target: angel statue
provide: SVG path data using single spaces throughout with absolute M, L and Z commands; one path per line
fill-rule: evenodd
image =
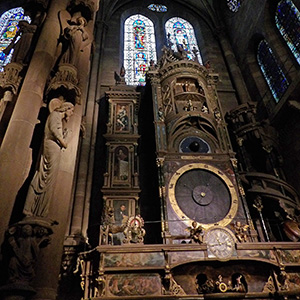
M 197 221 L 193 221 L 191 226 L 185 229 L 191 234 L 189 236 L 194 243 L 199 243 L 199 244 L 203 243 L 203 239 L 204 233 L 203 227 L 196 222 Z
M 92 41 L 92 30 L 91 25 L 93 24 L 88 24 L 85 18 L 80 15 L 76 15 L 72 16 L 68 12 L 64 10 L 59 12 L 59 18 L 61 31 L 60 40 L 57 53 L 59 63 L 63 63 L 75 65 L 78 59 L 80 52 L 83 52 L 84 48 L 89 45 Z
M 243 243 L 244 242 L 248 242 L 249 240 L 249 236 L 248 232 L 249 228 L 249 225 L 245 224 L 243 224 L 239 221 L 234 222 L 236 223 L 231 224 L 231 226 L 235 232 L 235 235 L 239 242 Z
M 47 217 L 56 177 L 59 167 L 61 152 L 61 150 L 67 148 L 66 137 L 67 131 L 63 129 L 63 122 L 67 122 L 73 114 L 74 110 L 74 105 L 69 102 L 63 102 L 63 98 L 53 98 L 49 104 L 49 108 L 50 114 L 46 122 L 44 133 L 43 151 L 41 156 L 39 169 L 36 172 L 31 182 L 26 199 L 23 213 L 27 216 Z

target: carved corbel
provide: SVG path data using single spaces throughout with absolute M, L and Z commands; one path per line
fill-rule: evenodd
M 53 98 L 49 95 L 55 94 L 55 92 L 60 94 L 64 96 L 64 98 L 71 102 L 74 98 L 77 104 L 81 105 L 81 91 L 78 85 L 77 72 L 77 68 L 72 65 L 68 64 L 62 64 L 58 66 L 58 70 L 53 78 L 51 79 L 47 89 L 48 98 Z
M 1 292 L 7 293 L 13 297 L 13 295 L 24 294 L 35 294 L 34 289 L 29 285 L 35 276 L 35 267 L 40 249 L 46 247 L 50 242 L 50 237 L 53 233 L 52 226 L 58 223 L 55 221 L 33 217 L 27 217 L 21 221 L 8 227 L 6 234 L 6 240 L 8 249 L 7 253 L 3 253 L 9 263 L 8 264 L 8 274 L 7 285 L 1 287 Z

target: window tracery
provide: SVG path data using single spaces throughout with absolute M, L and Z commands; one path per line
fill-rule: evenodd
M 2 14 L 0 18 L 0 71 L 2 71 L 4 66 L 10 62 L 12 57 L 13 49 L 8 53 L 4 53 L 4 51 L 13 41 L 15 44 L 20 37 L 19 35 L 16 39 L 16 35 L 19 29 L 18 25 L 19 21 L 24 20 L 30 23 L 31 21 L 28 16 L 24 16 L 24 12 L 23 8 L 19 7 L 17 8 L 11 9 Z
M 278 102 L 286 91 L 288 87 L 289 83 L 283 71 L 279 65 L 274 55 L 272 50 L 269 46 L 266 40 L 263 40 L 259 43 L 258 48 L 257 57 L 259 65 L 261 69 L 265 79 L 267 82 L 269 87 L 276 102 Z
M 166 22 L 165 25 L 166 36 L 170 47 L 171 46 L 172 50 L 177 51 L 177 46 L 179 45 L 183 47 L 187 54 L 187 56 L 190 60 L 194 60 L 196 56 L 199 63 L 202 64 L 202 59 L 199 50 L 194 31 L 193 26 L 187 21 L 181 18 L 177 17 L 173 17 Z
M 300 32 L 299 27 L 300 29 L 300 15 L 299 11 L 296 7 L 291 0 L 283 0 L 278 3 L 277 9 L 275 15 L 275 21 L 276 25 L 280 32 L 299 64 L 300 64 Z
M 130 17 L 126 19 L 124 29 L 124 66 L 126 71 L 125 78 L 126 83 L 130 85 L 145 85 L 145 77 L 150 61 L 157 61 L 156 52 L 156 47 L 154 30 L 154 26 L 152 21 L 143 15 L 138 14 Z

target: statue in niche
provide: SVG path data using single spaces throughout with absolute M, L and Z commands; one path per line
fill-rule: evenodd
M 28 55 L 31 45 L 34 34 L 36 32 L 37 26 L 38 25 L 33 24 L 29 24 L 26 20 L 22 20 L 18 22 L 19 29 L 10 45 L 4 50 L 5 54 L 9 54 L 9 53 L 13 48 L 14 50 L 12 57 L 11 62 L 14 62 L 22 64 L 23 63 L 27 63 L 28 59 Z
M 69 131 L 63 129 L 63 123 L 68 122 L 74 111 L 74 105 L 69 102 L 62 102 L 62 99 L 54 98 L 49 104 L 50 114 L 46 122 L 44 134 L 44 140 L 42 156 L 40 162 L 39 170 L 35 174 L 29 188 L 23 212 L 27 216 L 47 217 L 56 177 L 60 161 L 61 150 L 67 148 L 66 138 Z
M 118 105 L 118 108 L 116 118 L 116 126 L 118 131 L 125 131 L 129 130 L 129 121 L 128 114 L 127 109 L 128 111 L 128 106 L 126 105 Z
M 61 52 L 58 56 L 59 63 L 64 63 L 74 65 L 76 64 L 79 56 L 80 52 L 83 52 L 84 48 L 89 45 L 92 41 L 92 33 L 91 29 L 86 20 L 80 13 L 74 14 L 71 18 L 71 15 L 66 11 L 59 11 L 59 19 L 61 27 L 61 32 L 60 41 L 58 49 L 58 53 Z
M 212 279 L 208 279 L 206 274 L 201 273 L 199 274 L 198 274 L 196 278 L 196 282 L 197 290 L 198 294 L 206 294 L 213 293 L 215 289 L 215 285 Z
M 117 180 L 121 180 L 124 181 L 128 179 L 129 173 L 128 153 L 128 149 L 126 147 L 122 146 L 118 147 L 117 147 L 115 151 L 115 176 Z
M 201 109 L 201 113 L 202 112 L 206 114 L 210 113 L 209 112 L 207 107 L 204 103 Z
M 232 288 L 231 290 L 235 292 L 246 293 L 247 291 L 247 284 L 245 278 L 242 274 L 238 273 L 237 273 L 232 276 Z

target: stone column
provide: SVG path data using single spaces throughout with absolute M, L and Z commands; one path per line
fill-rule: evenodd
M 230 73 L 238 98 L 240 104 L 246 103 L 251 101 L 248 91 L 246 86 L 240 69 L 237 62 L 231 46 L 226 35 L 226 34 L 223 29 L 221 29 L 217 31 L 216 35 L 219 42 L 227 64 L 229 73 Z
M 24 181 L 28 175 L 31 164 L 31 152 L 30 145 L 34 129 L 36 124 L 39 111 L 43 102 L 43 94 L 45 85 L 50 72 L 53 66 L 57 44 L 57 40 L 60 33 L 60 28 L 57 15 L 59 10 L 66 8 L 68 0 L 53 0 L 50 7 L 34 53 L 27 72 L 15 107 L 0 150 L 0 193 L 1 197 L 0 206 L 0 211 L 4 212 L 0 219 L 0 245 L 3 241 L 4 232 L 8 225 L 10 219 L 16 196 Z
M 74 200 L 73 213 L 71 217 L 71 226 L 69 234 L 71 238 L 77 236 L 79 232 L 85 239 L 88 226 L 89 210 L 90 208 L 89 201 L 91 194 L 92 176 L 93 170 L 94 146 L 95 148 L 98 114 L 98 105 L 96 100 L 100 98 L 100 87 L 98 90 L 99 80 L 98 75 L 100 63 L 102 45 L 108 27 L 102 22 L 98 22 L 97 24 L 95 36 L 96 48 L 93 58 L 89 82 L 89 89 L 87 92 L 87 101 L 84 115 L 85 117 L 85 136 L 82 141 L 76 185 L 75 196 Z

